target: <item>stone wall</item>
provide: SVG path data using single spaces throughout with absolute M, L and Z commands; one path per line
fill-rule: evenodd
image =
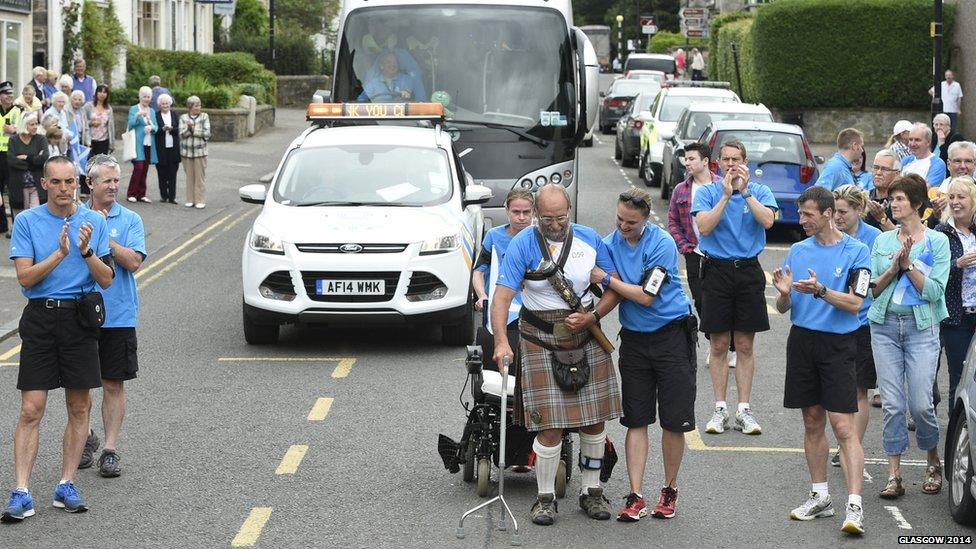
M 312 75 L 308 76 L 277 76 L 277 107 L 306 107 L 311 101 L 312 95 L 319 89 L 331 89 L 331 77 L 323 75 Z
M 835 143 L 839 132 L 851 126 L 863 132 L 867 143 L 877 144 L 886 142 L 890 135 L 896 122 L 903 119 L 913 122 L 929 122 L 929 111 L 868 109 L 838 109 L 809 109 L 797 111 L 778 109 L 772 109 L 775 121 L 799 124 L 796 115 L 802 116 L 802 126 L 809 142 L 818 143 Z
M 243 108 L 234 108 L 230 109 L 206 109 L 205 112 L 210 116 L 212 137 L 210 141 L 219 142 L 230 142 L 240 140 L 248 137 L 248 110 Z M 258 105 L 255 114 L 255 134 L 274 126 L 275 116 L 275 107 L 268 105 Z M 113 105 L 117 140 L 121 140 L 121 136 L 126 130 L 128 108 Z M 178 115 L 185 113 L 186 109 L 173 108 Z M 121 147 L 121 143 L 117 143 L 117 149 Z

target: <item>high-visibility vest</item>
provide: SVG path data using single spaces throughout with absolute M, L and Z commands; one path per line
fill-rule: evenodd
M 2 108 L 0 108 L 0 119 L 2 119 L 2 124 L 9 124 L 15 127 L 18 125 L 21 115 L 21 109 L 16 106 L 12 106 L 4 115 L 2 112 Z M 8 151 L 8 147 L 10 136 L 4 132 L 2 126 L 0 126 L 0 152 L 5 153 Z

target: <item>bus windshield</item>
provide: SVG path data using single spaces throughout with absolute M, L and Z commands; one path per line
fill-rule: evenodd
M 524 129 L 539 137 L 548 138 L 571 137 L 575 127 L 574 61 L 566 22 L 558 11 L 543 8 L 466 5 L 404 5 L 359 9 L 350 13 L 344 24 L 335 73 L 334 100 L 342 102 L 436 101 L 445 104 L 448 118 L 461 122 L 501 125 Z

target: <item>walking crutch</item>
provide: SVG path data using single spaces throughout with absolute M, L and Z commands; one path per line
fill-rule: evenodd
M 508 373 L 511 362 L 511 358 L 505 357 L 502 362 L 501 414 L 500 437 L 498 495 L 465 512 L 460 518 L 456 533 L 458 539 L 465 538 L 464 520 L 473 513 L 492 504 L 497 501 L 501 503 L 504 511 L 501 517 L 498 529 L 502 531 L 507 530 L 507 517 L 511 517 L 514 528 L 514 532 L 511 539 L 511 545 L 516 546 L 521 545 L 517 520 L 508 505 L 504 497 L 504 476 L 506 453 L 507 416 L 507 397 Z

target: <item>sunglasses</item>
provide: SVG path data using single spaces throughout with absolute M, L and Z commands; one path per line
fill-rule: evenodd
M 619 200 L 623 202 L 629 202 L 634 205 L 640 207 L 644 207 L 650 209 L 650 205 L 645 198 L 633 195 L 629 192 L 624 192 L 619 195 Z

